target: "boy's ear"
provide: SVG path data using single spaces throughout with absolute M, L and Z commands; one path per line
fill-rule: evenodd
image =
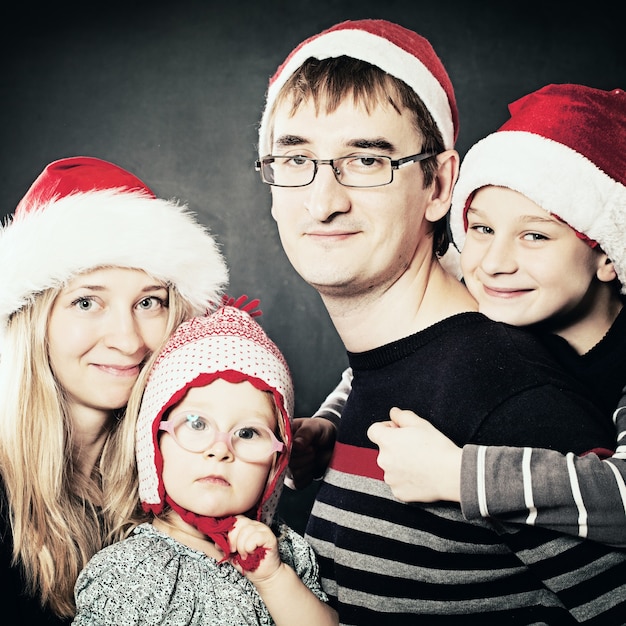
M 599 260 L 598 268 L 596 274 L 598 279 L 603 282 L 611 282 L 617 278 L 617 274 L 613 263 L 606 254 L 602 253 Z

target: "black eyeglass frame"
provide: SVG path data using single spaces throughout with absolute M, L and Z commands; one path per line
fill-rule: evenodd
M 313 183 L 317 174 L 320 165 L 326 164 L 330 165 L 337 181 L 340 185 L 351 188 L 374 188 L 389 185 L 394 181 L 393 172 L 407 165 L 420 162 L 433 156 L 440 154 L 436 152 L 422 152 L 400 158 L 395 160 L 386 155 L 365 154 L 349 155 L 332 159 L 316 159 L 299 155 L 267 155 L 255 161 L 255 170 L 259 172 L 263 183 L 273 186 L 285 188 L 299 188 L 307 186 Z M 363 186 L 349 185 L 342 182 L 339 178 L 339 173 L 334 164 L 335 161 L 358 156 L 387 159 L 391 166 L 391 176 L 389 182 Z M 284 159 L 297 157 L 312 162 L 314 166 L 312 179 L 307 183 L 300 185 L 280 185 L 266 180 L 263 173 L 263 164 L 270 159 L 274 160 L 278 158 Z

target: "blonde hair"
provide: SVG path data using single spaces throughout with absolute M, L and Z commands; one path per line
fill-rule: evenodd
M 74 460 L 72 426 L 67 410 L 63 392 L 52 373 L 47 350 L 47 330 L 50 311 L 60 289 L 49 289 L 35 296 L 31 303 L 15 313 L 9 320 L 0 358 L 0 469 L 8 504 L 7 517 L 11 523 L 13 539 L 13 562 L 22 568 L 28 591 L 60 617 L 70 617 L 75 613 L 74 588 L 76 578 L 91 556 L 105 546 L 121 539 L 129 533 L 137 516 L 138 486 L 134 448 L 134 428 L 112 413 L 109 432 L 91 476 L 83 476 L 76 468 Z M 189 308 L 174 287 L 169 287 L 169 312 L 165 340 L 178 325 L 190 316 Z

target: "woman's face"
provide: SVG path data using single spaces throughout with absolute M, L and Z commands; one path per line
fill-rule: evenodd
M 122 408 L 127 404 L 132 388 L 145 361 L 160 344 L 166 333 L 168 318 L 168 289 L 164 284 L 140 270 L 113 267 L 94 270 L 80 275 L 71 280 L 54 301 L 49 318 L 47 335 L 51 368 L 58 382 L 65 392 L 71 415 L 76 419 L 95 419 L 100 421 L 103 415 L 107 418 L 113 410 Z

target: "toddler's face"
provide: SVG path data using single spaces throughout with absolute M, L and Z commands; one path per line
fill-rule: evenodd
M 162 432 L 159 444 L 163 459 L 163 479 L 165 490 L 176 503 L 186 509 L 200 515 L 218 517 L 237 514 L 245 514 L 256 505 L 264 489 L 276 455 L 272 454 L 260 461 L 252 462 L 241 460 L 223 440 L 217 439 L 202 452 L 190 452 L 180 447 L 170 433 Z M 276 428 L 275 406 L 270 394 L 259 390 L 247 381 L 234 384 L 221 379 L 217 379 L 205 387 L 191 388 L 180 402 L 170 412 L 170 418 L 175 418 L 183 413 L 205 416 L 214 422 L 220 432 L 226 433 L 239 426 L 252 429 L 256 426 L 265 426 L 274 432 Z
M 573 229 L 550 214 L 520 193 L 504 187 L 488 186 L 477 191 L 468 210 L 468 228 L 466 240 L 461 255 L 461 269 L 468 288 L 478 303 L 480 311 L 492 319 L 519 326 L 529 325 L 549 319 L 567 319 L 566 324 L 577 323 L 588 313 L 587 303 L 594 298 L 593 290 L 599 283 L 595 280 L 599 268 L 607 258 L 598 250 L 594 250 L 579 238 Z

